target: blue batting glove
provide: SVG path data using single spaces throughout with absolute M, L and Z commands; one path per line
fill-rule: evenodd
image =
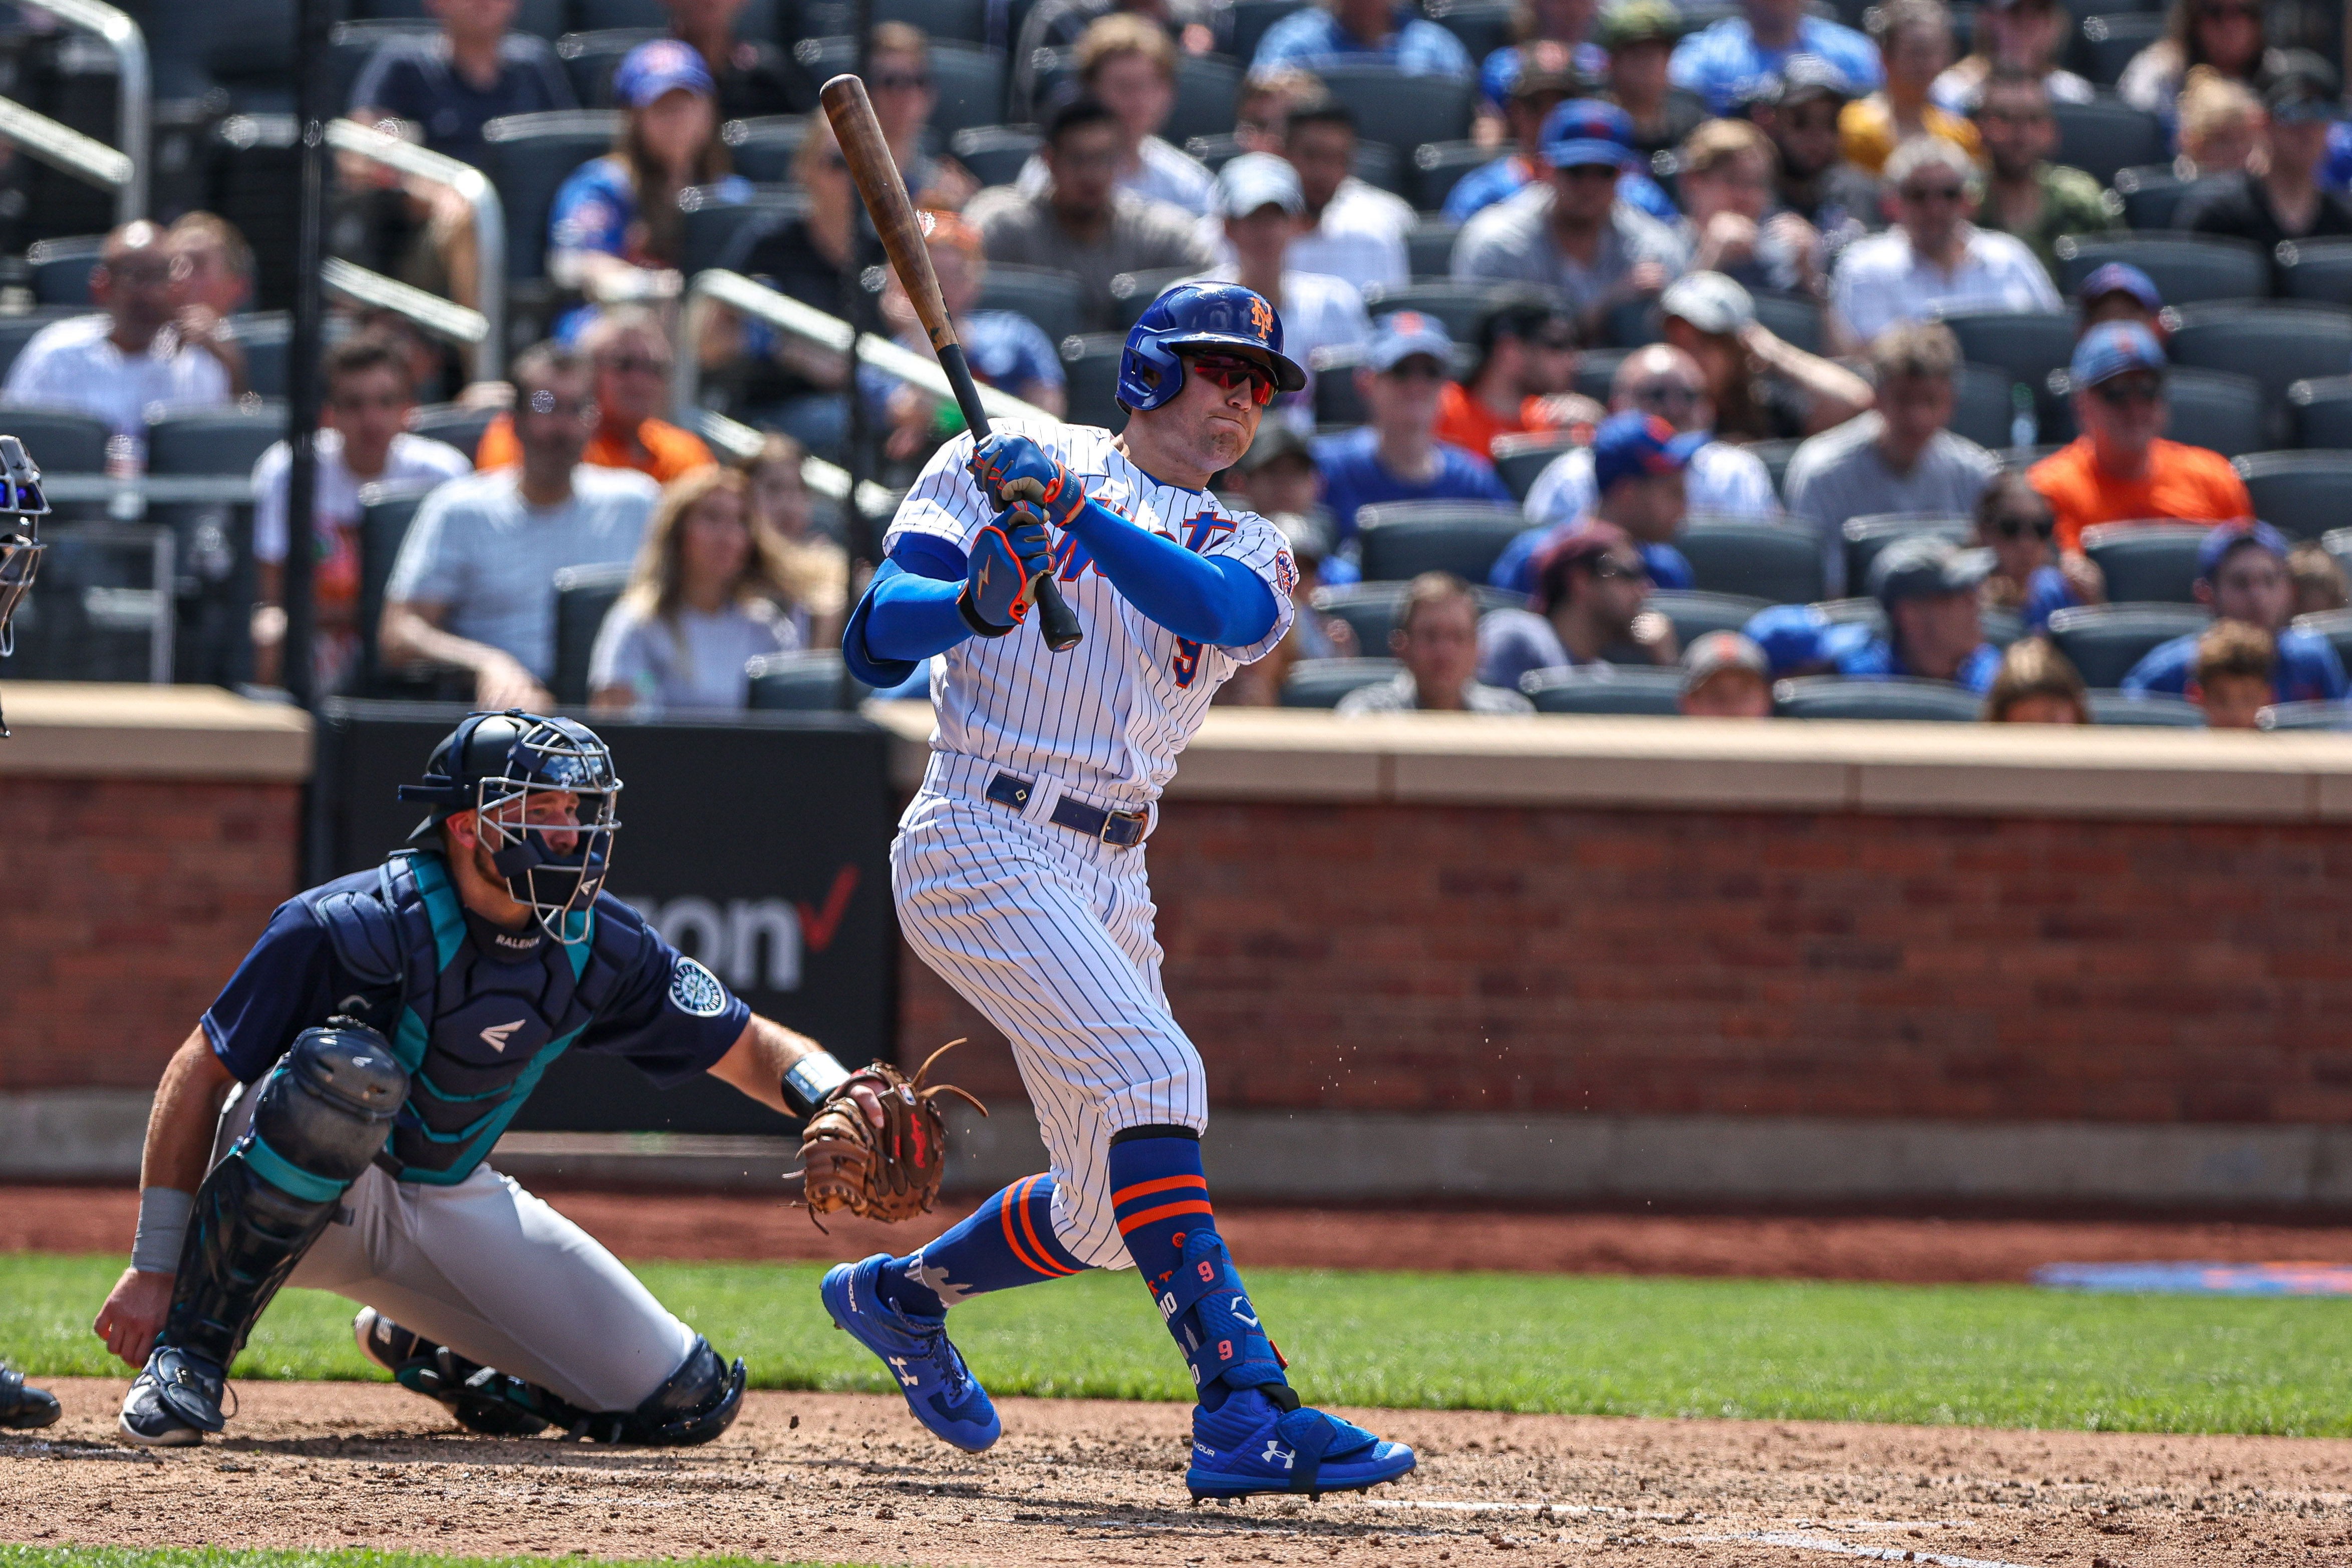
M 1054 528 L 1067 530 L 1087 500 L 1080 481 L 1030 437 L 1015 434 L 996 433 L 977 443 L 967 466 L 994 506 L 1002 507 L 1025 500 Z
M 961 617 L 977 635 L 992 638 L 1004 636 L 1024 622 L 1032 601 L 1031 584 L 1037 576 L 1051 570 L 1052 536 L 1037 509 L 1022 502 L 1003 509 L 990 525 L 981 530 L 970 551 L 966 585 L 956 602 Z

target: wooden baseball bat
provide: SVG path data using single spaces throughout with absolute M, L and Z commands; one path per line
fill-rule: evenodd
M 887 255 L 929 340 L 975 442 L 987 436 L 992 426 L 940 294 L 926 243 L 903 181 L 880 129 L 862 79 L 851 73 L 832 78 L 821 88 L 820 99 Z M 1083 641 L 1083 632 L 1048 567 L 1033 575 L 1030 585 L 1046 646 L 1055 653 L 1066 652 Z

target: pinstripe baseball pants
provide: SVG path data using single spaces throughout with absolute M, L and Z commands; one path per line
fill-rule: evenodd
M 1055 1184 L 1053 1218 L 1056 1236 L 1076 1258 L 1104 1270 L 1131 1267 L 1112 1212 L 1107 1157 L 1110 1135 L 1132 1125 L 1206 1124 L 1205 1088 L 1199 1055 L 1167 1008 L 1142 846 L 1122 851 L 1050 822 L 1060 787 L 1041 779 L 1025 810 L 986 800 L 983 790 L 998 768 L 976 758 L 941 756 L 902 818 L 891 857 L 894 896 L 903 932 L 919 955 L 1010 1039 L 1026 1092 L 1036 1108 Z

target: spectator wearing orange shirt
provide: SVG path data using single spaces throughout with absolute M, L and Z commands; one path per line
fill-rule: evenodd
M 2134 321 L 2109 321 L 2085 333 L 2076 346 L 2070 370 L 2073 406 L 2082 436 L 2029 470 L 2029 479 L 2052 506 L 2061 549 L 2079 551 L 2083 529 L 2095 524 L 2148 519 L 2222 522 L 2252 517 L 2252 497 L 2228 461 L 2216 453 L 2162 438 L 2169 415 L 2165 389 L 2166 356 L 2152 333 Z
M 1467 382 L 1447 382 L 1440 395 L 1436 437 L 1482 455 L 1490 455 L 1494 440 L 1501 434 L 1582 426 L 1588 433 L 1608 412 L 1597 402 L 1571 392 L 1580 358 L 1574 320 L 1548 292 L 1527 290 L 1502 300 L 1481 319 L 1478 329 L 1479 360 Z
M 604 312 L 582 335 L 593 367 L 598 423 L 580 461 L 593 466 L 635 469 L 664 484 L 716 461 L 699 436 L 654 416 L 667 403 L 672 361 L 667 339 L 651 312 L 631 306 Z M 522 460 L 511 416 L 503 414 L 485 430 L 477 450 L 477 468 L 483 471 L 514 465 Z

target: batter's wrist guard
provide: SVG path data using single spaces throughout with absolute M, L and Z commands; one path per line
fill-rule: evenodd
M 975 635 L 991 640 L 1010 634 L 1016 628 L 1013 625 L 995 625 L 981 617 L 974 606 L 971 587 L 967 585 L 956 599 L 956 607 L 961 618 Z
M 799 1060 L 783 1076 L 781 1088 L 785 1101 L 794 1115 L 805 1119 L 824 1104 L 852 1077 L 849 1070 L 828 1051 L 819 1051 Z

